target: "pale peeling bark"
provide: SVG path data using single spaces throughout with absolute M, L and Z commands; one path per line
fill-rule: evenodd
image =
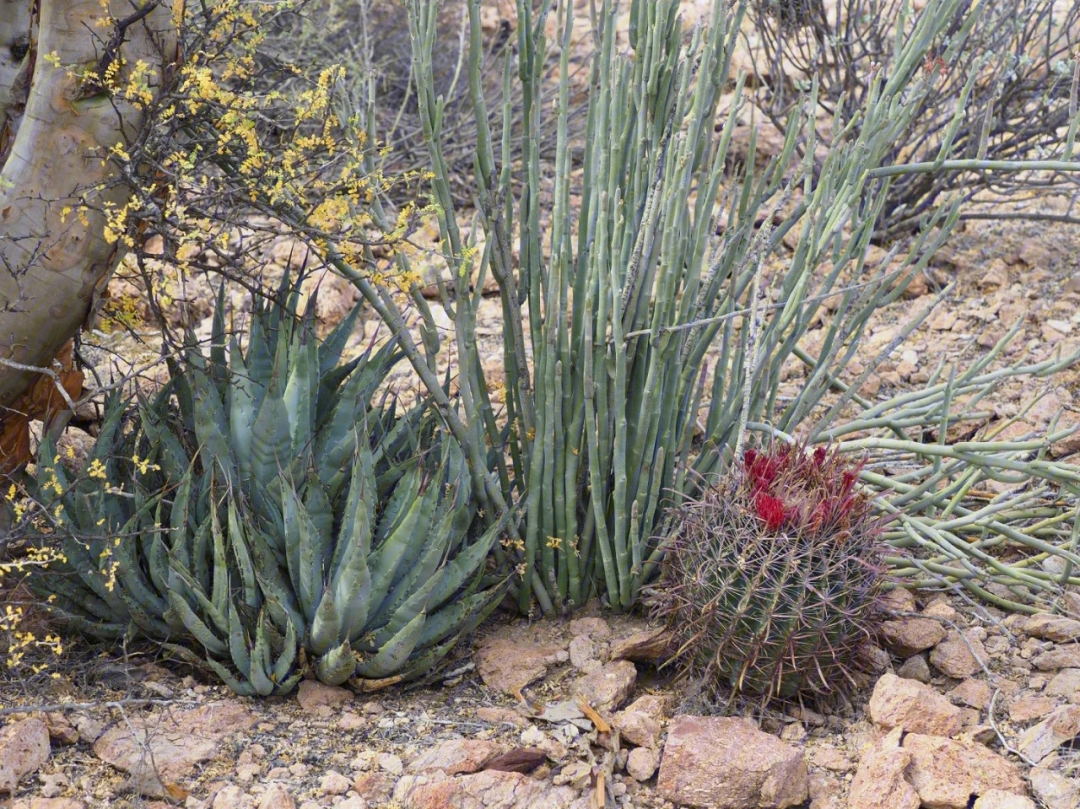
M 118 259 L 116 246 L 103 239 L 105 218 L 101 211 L 108 202 L 121 207 L 127 202 L 126 190 L 114 183 L 116 164 L 102 159 L 114 145 L 123 145 L 143 124 L 141 113 L 118 96 L 99 91 L 79 77 L 101 65 L 116 27 L 100 21 L 129 19 L 146 0 L 36 0 L 4 0 L 0 2 L 0 130 L 9 132 L 8 140 L 0 139 L 0 385 L 0 418 L 34 380 L 34 374 L 3 362 L 45 368 L 85 321 L 97 291 L 105 284 Z M 176 38 L 171 9 L 163 3 L 126 28 L 119 51 L 124 67 L 117 82 L 122 86 L 128 70 L 140 59 L 153 67 L 155 77 L 161 77 L 164 64 L 176 60 Z

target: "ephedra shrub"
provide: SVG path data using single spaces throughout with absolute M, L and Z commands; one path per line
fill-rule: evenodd
M 655 611 L 673 626 L 680 646 L 675 660 L 689 676 L 699 679 L 710 696 L 726 691 L 770 698 L 809 692 L 826 695 L 852 682 L 851 672 L 860 666 L 861 647 L 867 638 L 883 580 L 881 560 L 883 522 L 857 483 L 860 468 L 834 450 L 775 444 L 766 450 L 747 449 L 740 462 L 699 498 L 681 505 L 666 557 L 661 585 L 655 591 Z

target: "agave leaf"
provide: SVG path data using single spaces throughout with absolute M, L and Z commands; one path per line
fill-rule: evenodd
M 293 631 L 303 635 L 307 627 L 307 622 L 297 603 L 295 595 L 281 568 L 274 565 L 259 570 L 258 578 L 267 611 L 277 627 L 283 627 L 288 632 L 288 627 L 292 625 Z M 256 546 L 255 553 L 260 553 Z
M 251 663 L 248 638 L 235 603 L 229 603 L 229 620 L 230 624 L 229 639 L 229 649 L 231 660 L 243 677 L 250 680 Z
M 170 587 L 166 595 L 170 598 L 170 604 L 173 605 L 172 597 L 176 595 L 183 599 L 186 605 L 189 597 L 193 599 L 199 607 L 210 619 L 219 632 L 223 635 L 227 635 L 230 629 L 227 614 L 227 603 L 226 611 L 222 612 L 195 580 L 189 571 L 174 564 L 170 568 Z
M 376 527 L 375 540 L 376 546 L 383 544 L 388 536 L 396 532 L 401 523 L 420 499 L 420 491 L 424 472 L 416 460 L 410 459 L 407 471 L 394 488 L 384 508 Z
M 250 548 L 248 532 L 245 528 L 245 522 L 240 519 L 236 501 L 238 492 L 234 492 L 227 497 L 227 511 L 229 544 L 239 572 L 243 588 L 242 595 L 244 603 L 253 608 L 257 608 L 259 599 L 256 583 L 256 576 Z
M 163 526 L 164 508 L 165 497 L 159 497 L 154 522 L 154 530 L 144 533 L 142 545 L 147 562 L 148 574 L 155 589 L 160 593 L 166 592 L 168 579 L 168 553 L 163 536 L 167 529 Z
M 340 685 L 353 675 L 356 669 L 356 659 L 347 640 L 326 653 L 318 657 L 315 663 L 315 672 L 318 679 L 322 682 L 329 685 Z
M 478 614 L 486 615 L 484 610 L 494 606 L 505 587 L 488 590 L 466 596 L 428 614 L 425 625 L 417 643 L 417 650 L 423 650 L 444 640 L 449 636 L 458 634 L 468 623 L 470 618 Z
M 315 528 L 317 536 L 323 540 L 322 555 L 324 559 L 329 556 L 331 549 L 334 524 L 334 510 L 330 500 L 314 470 L 309 468 L 303 489 L 302 499 L 309 518 Z
M 194 428 L 197 439 L 205 457 L 220 468 L 230 484 L 237 483 L 232 479 L 233 459 L 228 437 L 228 428 L 226 415 L 220 394 L 208 375 L 205 358 L 196 349 L 187 353 L 187 371 L 193 383 Z
M 253 697 L 259 695 L 250 682 L 239 680 L 226 668 L 214 659 L 207 658 L 206 663 L 225 684 L 231 690 L 239 696 Z
M 345 317 L 340 320 L 320 343 L 318 349 L 319 380 L 325 380 L 329 374 L 342 367 L 346 367 L 352 363 L 341 364 L 341 358 L 344 350 L 354 330 L 363 306 L 362 302 L 357 302 Z M 324 386 L 320 391 L 319 399 L 326 390 Z M 336 386 L 329 390 L 336 390 Z M 309 305 L 310 310 L 315 308 Z
M 280 393 L 280 383 L 278 377 L 278 365 L 275 370 L 255 419 L 251 445 L 251 471 L 253 482 L 269 490 L 284 469 L 288 469 L 291 463 L 291 446 L 290 419 L 287 407 Z
M 272 349 L 276 340 L 276 333 L 268 329 L 267 318 L 258 305 L 253 313 L 249 329 L 248 342 L 248 349 L 243 361 L 246 368 L 248 378 L 256 385 L 251 391 L 254 397 L 253 404 L 256 411 L 260 409 L 274 370 L 274 354 Z
M 52 589 L 67 593 L 75 603 L 84 603 L 89 611 L 102 617 L 122 617 L 126 623 L 128 616 L 128 609 L 113 588 L 107 586 L 108 577 L 103 574 L 100 568 L 101 560 L 98 554 L 101 547 L 100 541 L 88 546 L 79 541 L 69 538 L 63 544 L 64 555 L 67 560 L 67 568 L 75 573 L 78 581 L 97 599 L 98 605 L 84 594 L 79 594 L 77 584 L 73 582 L 71 587 L 65 587 L 61 578 L 52 579 Z M 103 609 L 104 615 L 97 611 Z
M 363 360 L 363 356 L 358 356 L 347 362 L 327 369 L 320 370 L 317 393 L 315 401 L 315 436 L 321 435 L 331 414 L 337 406 L 341 397 L 341 390 Z
M 192 488 L 193 474 L 193 466 L 188 466 L 181 476 L 179 485 L 174 496 L 169 528 L 173 541 L 171 545 L 171 555 L 183 568 L 192 569 L 192 560 L 188 551 L 188 543 L 185 541 L 189 535 L 189 506 Z M 161 542 L 164 546 L 164 537 Z
M 160 414 L 148 408 L 140 408 L 140 424 L 149 441 L 159 448 L 157 459 L 167 480 L 179 480 L 193 463 L 182 442 L 166 424 L 167 414 Z
M 229 606 L 232 602 L 230 584 L 230 569 L 228 563 L 225 540 L 221 527 L 217 510 L 213 509 L 210 514 L 211 530 L 213 546 L 212 585 L 210 597 L 217 610 L 223 615 L 227 614 Z
M 345 605 L 343 609 L 345 637 L 355 641 L 366 628 L 372 597 L 372 582 L 368 562 L 371 540 L 373 516 L 374 483 L 365 446 L 360 462 L 354 465 L 351 483 L 331 570 L 331 584 L 337 603 Z
M 285 527 L 290 577 L 304 614 L 313 618 L 318 599 L 323 589 L 323 571 L 326 560 L 324 555 L 325 541 L 317 535 L 316 529 L 294 489 L 290 486 L 285 489 Z
M 100 597 L 92 587 L 80 580 L 73 580 L 61 574 L 51 574 L 48 579 L 48 594 L 55 596 L 50 605 L 54 604 L 71 613 L 85 613 L 91 621 L 123 623 L 126 627 L 128 620 L 128 612 L 125 605 L 118 598 L 116 605 Z M 68 559 L 68 566 L 76 571 L 74 557 L 65 550 L 65 555 Z M 100 577 L 95 574 L 94 579 L 100 581 Z
M 460 638 L 456 636 L 450 640 L 440 645 L 430 647 L 422 651 L 414 650 L 413 656 L 407 661 L 407 665 L 396 674 L 405 682 L 422 677 L 431 673 L 439 663 L 455 646 Z
M 235 336 L 230 338 L 231 382 L 228 387 L 226 399 L 229 417 L 229 434 L 232 441 L 241 479 L 246 482 L 251 476 L 251 449 L 256 409 L 256 401 L 260 393 L 260 382 L 250 374 Z
M 387 643 L 396 635 L 420 613 L 426 613 L 426 608 L 434 583 L 433 579 L 425 582 L 400 605 L 395 612 L 389 614 L 389 618 L 384 625 L 377 624 L 373 621 L 369 621 L 369 625 L 376 631 L 361 647 L 362 650 L 377 650 Z
M 288 694 L 292 692 L 303 677 L 304 671 L 298 670 L 286 679 L 278 683 L 276 693 L 280 695 Z
M 372 679 L 384 678 L 393 674 L 405 664 L 416 645 L 422 631 L 425 620 L 425 613 L 421 611 L 370 658 L 359 663 L 356 667 L 357 674 L 361 677 Z
M 229 385 L 229 375 L 226 360 L 225 306 L 225 284 L 223 281 L 219 286 L 216 304 L 212 317 L 211 328 L 210 353 L 208 373 L 218 392 L 219 400 L 223 400 Z
M 437 494 L 430 486 L 428 492 L 414 500 L 402 517 L 395 530 L 373 551 L 368 562 L 372 575 L 372 595 L 374 599 L 385 598 L 398 575 L 399 568 L 405 560 L 415 560 L 426 543 L 430 526 L 430 514 Z
M 325 483 L 329 483 L 333 476 L 345 467 L 355 454 L 357 443 L 354 438 L 357 431 L 365 423 L 368 406 L 362 395 L 363 380 L 360 374 L 354 373 L 341 388 L 329 417 L 321 426 L 313 447 L 314 461 L 320 477 Z
M 171 608 L 183 624 L 186 630 L 212 654 L 223 657 L 229 653 L 228 648 L 195 613 L 182 595 L 174 590 L 170 590 L 168 596 Z
M 435 530 L 430 533 L 427 543 L 418 562 L 402 568 L 405 573 L 385 596 L 369 621 L 371 627 L 381 627 L 412 597 L 417 589 L 426 591 L 429 596 L 437 583 L 436 572 L 444 560 L 447 547 L 451 540 L 449 532 Z M 427 595 L 423 604 L 427 605 Z
M 127 622 L 122 622 L 99 620 L 93 620 L 65 609 L 55 604 L 50 604 L 47 608 L 50 614 L 56 616 L 58 621 L 85 635 L 102 639 L 120 639 L 125 635 L 127 628 Z
M 351 465 L 349 486 L 341 512 L 341 523 L 338 540 L 335 544 L 332 566 L 335 569 L 342 565 L 342 557 L 350 548 L 357 546 L 365 558 L 370 553 L 375 516 L 375 505 L 377 501 L 377 493 L 370 448 L 354 429 L 353 435 L 356 445 L 356 457 Z
M 286 620 L 286 632 L 283 644 L 283 649 L 270 674 L 271 678 L 279 687 L 285 691 L 291 690 L 291 686 L 285 687 L 289 679 L 289 674 L 296 660 L 298 645 L 298 637 L 296 628 L 292 620 Z
M 288 414 L 293 454 L 297 455 L 311 450 L 313 441 L 315 405 L 312 393 L 316 378 L 317 347 L 305 328 L 301 327 L 295 331 L 289 355 L 288 376 L 283 398 Z
M 312 621 L 308 641 L 308 646 L 316 655 L 323 655 L 333 646 L 341 643 L 344 636 L 342 614 L 336 605 L 332 589 L 328 587 L 322 595 Z
M 256 626 L 256 636 L 255 643 L 250 655 L 251 667 L 249 680 L 257 693 L 262 696 L 268 696 L 276 692 L 276 685 L 271 677 L 271 651 L 265 616 L 260 612 Z
M 184 366 L 175 358 L 170 356 L 165 359 L 170 375 L 170 382 L 173 386 L 173 394 L 176 398 L 177 404 L 176 414 L 183 420 L 185 430 L 194 433 L 194 417 L 195 409 L 193 392 Z M 186 342 L 187 350 L 197 353 L 197 344 L 193 335 L 188 335 Z M 167 413 L 167 409 L 163 414 Z
M 484 534 L 455 555 L 453 559 L 442 569 L 436 588 L 432 593 L 430 604 L 432 611 L 440 606 L 464 585 L 467 580 L 483 570 L 483 565 L 495 542 L 505 526 L 499 522 L 489 527 Z

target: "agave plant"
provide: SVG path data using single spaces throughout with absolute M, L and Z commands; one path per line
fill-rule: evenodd
M 485 559 L 501 529 L 496 523 L 479 535 L 473 529 L 476 506 L 461 449 L 436 430 L 421 406 L 398 418 L 392 405 L 372 407 L 373 395 L 398 357 L 392 345 L 342 364 L 341 354 L 359 311 L 355 310 L 321 343 L 314 338 L 312 308 L 296 318 L 296 296 L 283 289 L 278 301 L 255 307 L 246 347 L 226 333 L 220 300 L 207 355 L 191 339 L 180 359 L 170 364 L 171 380 L 152 400 L 140 402 L 137 431 L 127 436 L 119 427 L 123 406 L 116 398 L 90 465 L 109 477 L 112 486 L 70 485 L 51 464 L 36 483 L 61 493 L 68 524 L 52 519 L 50 529 L 63 535 L 64 553 L 78 564 L 53 565 L 39 583 L 57 595 L 57 614 L 86 631 L 107 637 L 133 631 L 184 650 L 178 639 L 198 641 L 211 668 L 237 693 L 263 695 L 291 691 L 306 665 L 324 682 L 338 684 L 353 676 L 373 680 L 404 680 L 424 675 L 495 606 L 503 591 L 500 583 L 484 579 Z M 119 492 L 118 480 L 134 489 Z M 80 502 L 96 498 L 96 509 Z

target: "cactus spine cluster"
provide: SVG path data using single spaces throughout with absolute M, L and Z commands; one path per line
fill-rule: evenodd
M 851 671 L 857 668 L 882 581 L 880 561 L 881 520 L 872 513 L 869 497 L 857 488 L 858 468 L 823 447 L 811 451 L 784 445 L 766 450 L 747 450 L 739 465 L 696 500 L 684 504 L 677 512 L 660 586 L 653 592 L 656 611 L 670 622 L 680 642 L 676 660 L 688 675 L 699 678 L 713 697 L 726 691 L 770 698 L 788 698 L 800 692 L 828 694 L 851 682 Z

